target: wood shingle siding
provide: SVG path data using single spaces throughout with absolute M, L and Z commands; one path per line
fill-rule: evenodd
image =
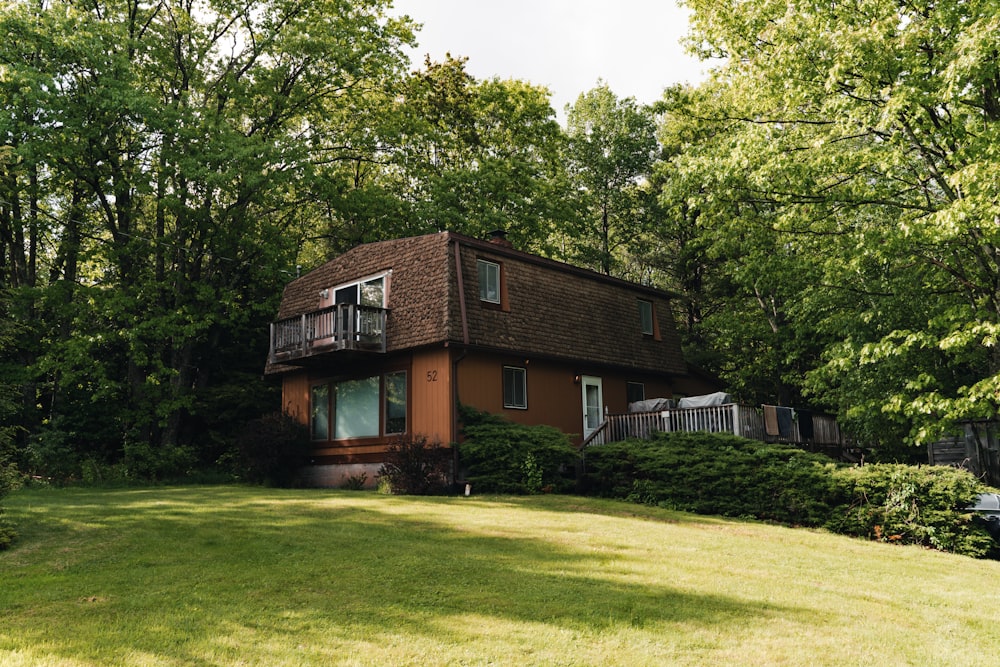
M 277 319 L 289 318 L 318 310 L 321 304 L 320 292 L 364 277 L 391 271 L 387 289 L 387 353 L 436 344 L 464 344 L 467 329 L 471 346 L 635 369 L 644 369 L 680 376 L 687 374 L 679 339 L 673 322 L 667 293 L 487 242 L 447 232 L 361 245 L 286 285 Z M 477 258 L 501 264 L 507 300 L 505 309 L 479 300 Z M 640 331 L 638 299 L 652 302 L 658 336 L 645 335 Z M 462 262 L 462 290 L 458 289 L 456 258 Z

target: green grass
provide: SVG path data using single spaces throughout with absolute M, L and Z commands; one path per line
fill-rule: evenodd
M 705 518 L 613 502 L 557 496 L 444 498 L 392 497 L 360 492 L 213 487 L 181 487 L 134 490 L 22 490 L 5 499 L 9 516 L 19 524 L 21 537 L 12 550 L 0 553 L 0 665 L 46 665 L 979 665 L 992 663 L 1000 650 L 997 584 L 1000 564 L 919 549 L 864 542 L 818 532 Z

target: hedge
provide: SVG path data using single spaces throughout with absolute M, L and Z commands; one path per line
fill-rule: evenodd
M 997 544 L 969 510 L 979 493 L 989 490 L 968 471 L 950 467 L 889 464 L 850 466 L 787 445 L 763 443 L 730 435 L 702 433 L 660 433 L 651 440 L 636 440 L 586 448 L 581 482 L 584 492 L 697 513 L 750 518 L 799 526 L 824 527 L 837 533 L 902 544 L 914 544 L 977 557 L 998 557 Z

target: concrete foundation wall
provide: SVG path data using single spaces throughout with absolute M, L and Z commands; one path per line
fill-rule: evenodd
M 344 486 L 350 478 L 358 478 L 366 474 L 365 488 L 375 488 L 377 484 L 377 476 L 381 463 L 354 463 L 348 464 L 313 465 L 304 467 L 300 472 L 301 482 L 306 487 L 339 488 Z

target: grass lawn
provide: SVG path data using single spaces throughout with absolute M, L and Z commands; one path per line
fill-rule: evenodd
M 215 487 L 173 487 L 134 490 L 21 490 L 3 501 L 22 534 L 12 550 L 0 553 L 0 665 L 710 665 L 981 665 L 994 663 L 1000 653 L 1000 564 L 924 550 L 865 542 L 819 532 L 707 518 L 613 502 L 559 496 L 443 498 L 392 497 L 362 492 Z

